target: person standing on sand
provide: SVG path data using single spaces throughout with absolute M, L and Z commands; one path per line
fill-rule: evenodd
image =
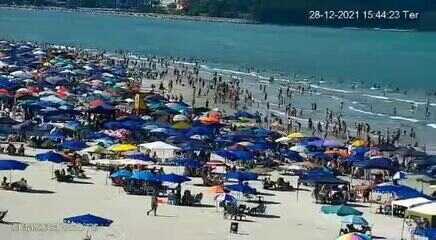
M 156 190 L 151 198 L 151 209 L 147 211 L 147 216 L 149 216 L 150 212 L 153 212 L 155 217 L 157 215 L 158 201 L 157 196 L 157 192 Z

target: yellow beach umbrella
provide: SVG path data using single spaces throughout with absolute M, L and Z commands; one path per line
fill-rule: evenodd
M 122 152 L 135 151 L 137 150 L 137 146 L 130 144 L 118 144 L 111 146 L 108 150 L 115 152 Z
M 295 132 L 290 134 L 286 137 L 290 139 L 303 138 L 305 137 L 303 133 L 299 132 Z
M 175 129 L 186 129 L 191 128 L 191 127 L 190 123 L 186 122 L 178 122 L 174 124 L 173 127 Z
M 362 147 L 366 145 L 366 142 L 365 141 L 361 139 L 356 139 L 358 140 L 354 140 L 352 143 L 352 147 Z

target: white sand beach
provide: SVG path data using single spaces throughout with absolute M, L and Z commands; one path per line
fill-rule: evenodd
M 265 201 L 272 203 L 267 205 L 267 217 L 247 217 L 246 221 L 239 222 L 239 234 L 229 234 L 229 228 L 232 221 L 224 219 L 222 210 L 214 207 L 215 203 L 213 199 L 216 194 L 210 192 L 207 187 L 194 186 L 202 180 L 196 177 L 190 182 L 183 184 L 182 190 L 191 189 L 193 193 L 204 192 L 204 198 L 201 203 L 209 207 L 192 207 L 174 206 L 163 204 L 159 205 L 157 217 L 147 216 L 146 211 L 150 205 L 150 197 L 128 195 L 119 187 L 112 186 L 106 172 L 86 167 L 86 173 L 90 178 L 81 183 L 60 183 L 55 180 L 51 180 L 52 163 L 38 162 L 31 158 L 13 157 L 18 160 L 24 160 L 31 165 L 24 171 L 12 171 L 12 176 L 15 181 L 24 176 L 33 190 L 53 193 L 30 193 L 0 190 L 0 208 L 9 210 L 8 214 L 4 220 L 10 224 L 0 224 L 0 233 L 1 239 L 25 240 L 57 240 L 61 239 L 68 240 L 83 239 L 87 232 L 83 229 L 67 230 L 61 226 L 62 218 L 89 213 L 113 220 L 113 224 L 109 227 L 100 227 L 94 232 L 92 227 L 89 231 L 93 239 L 130 239 L 147 238 L 192 240 L 253 239 L 301 239 L 312 240 L 337 239 L 340 225 L 340 217 L 326 215 L 320 212 L 321 205 L 315 204 L 309 191 L 289 192 L 275 192 L 262 190 L 261 182 L 249 182 L 265 195 Z M 375 214 L 375 207 L 356 207 L 364 212 L 364 216 L 373 225 L 373 235 L 391 240 L 400 239 L 402 220 L 398 218 Z M 16 228 L 27 226 L 38 226 L 33 224 L 51 224 L 48 226 L 58 226 L 58 230 L 42 231 L 47 227 L 39 226 L 42 230 L 38 231 L 25 230 Z M 179 169 L 168 167 L 165 171 L 179 173 Z M 9 177 L 9 171 L 2 171 L 0 175 Z M 8 159 L 12 158 L 6 155 L 0 155 L 0 159 Z M 296 178 L 292 177 L 285 177 L 293 182 L 294 187 Z

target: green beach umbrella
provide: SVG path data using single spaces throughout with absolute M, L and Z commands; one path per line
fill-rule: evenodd
M 363 213 L 351 207 L 344 205 L 340 205 L 336 206 L 323 206 L 321 207 L 321 211 L 325 214 L 335 214 L 339 216 L 358 215 L 362 215 Z

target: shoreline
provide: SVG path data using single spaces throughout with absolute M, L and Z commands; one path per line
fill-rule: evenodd
M 21 6 L 1 5 L 0 3 L 0 9 L 19 10 L 33 10 L 52 11 L 68 13 L 82 13 L 94 15 L 122 16 L 125 17 L 141 17 L 159 19 L 164 20 L 187 21 L 210 22 L 224 23 L 243 24 L 262 24 L 253 20 L 230 18 L 225 18 L 202 16 L 196 16 L 178 15 L 172 14 L 150 13 L 144 13 L 122 10 L 111 9 L 103 8 L 76 8 L 54 7 L 47 7 L 25 6 L 27 5 Z

